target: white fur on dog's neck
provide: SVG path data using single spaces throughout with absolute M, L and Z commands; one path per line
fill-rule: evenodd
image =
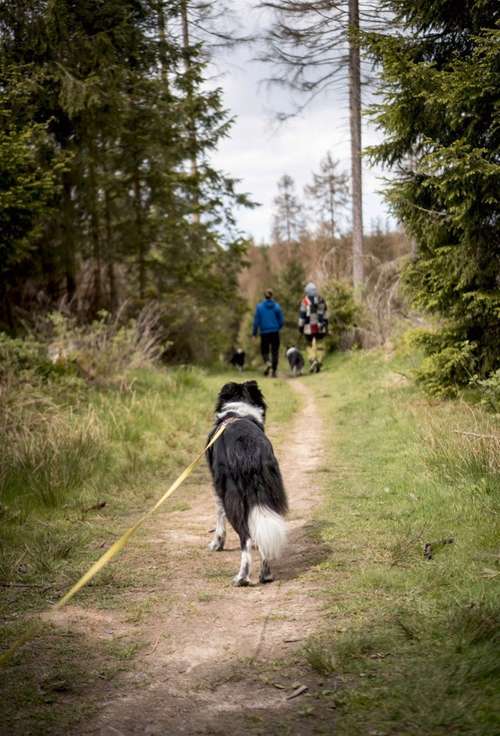
M 286 352 L 286 356 L 289 357 L 292 353 L 297 352 L 298 352 L 297 348 L 294 346 L 293 346 L 289 348 L 288 349 Z
M 235 414 L 241 417 L 250 416 L 257 420 L 260 424 L 264 425 L 263 409 L 259 407 L 252 405 L 242 401 L 235 401 L 224 404 L 221 412 L 217 413 L 217 418 L 220 420 L 230 413 Z

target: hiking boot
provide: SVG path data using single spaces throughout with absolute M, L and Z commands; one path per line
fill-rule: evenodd
M 264 372 L 264 376 L 269 376 L 269 375 L 271 371 L 271 364 L 267 364 L 265 369 Z
M 275 370 L 273 370 L 271 375 L 273 378 L 277 378 L 277 371 Z

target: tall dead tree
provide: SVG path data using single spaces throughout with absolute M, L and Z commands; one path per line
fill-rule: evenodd
M 384 19 L 373 3 L 368 0 L 359 4 L 359 0 L 265 0 L 259 5 L 272 13 L 271 27 L 265 35 L 266 51 L 260 58 L 271 64 L 277 71 L 267 81 L 283 86 L 287 84 L 292 90 L 305 94 L 304 102 L 294 112 L 303 110 L 310 101 L 340 79 L 348 83 L 349 93 L 351 156 L 352 226 L 352 283 L 357 289 L 363 285 L 363 252 L 361 104 L 361 86 L 362 82 L 359 31 L 376 29 Z
M 165 13 L 164 0 L 159 0 L 156 6 L 156 19 L 158 32 L 158 36 L 160 71 L 161 78 L 166 94 L 169 90 L 168 68 L 167 49 L 167 25 Z
M 186 76 L 189 78 L 192 72 L 191 59 L 191 49 L 190 34 L 188 12 L 188 4 L 187 0 L 181 0 L 180 4 L 180 8 L 182 35 L 183 56 Z M 196 178 L 198 169 L 197 165 L 196 148 L 197 150 L 196 129 L 194 120 L 191 116 L 188 122 L 192 148 L 191 157 L 191 174 Z M 188 100 L 191 106 L 192 90 L 192 86 L 189 80 L 187 85 L 188 95 Z
M 362 288 L 364 277 L 363 246 L 363 207 L 362 184 L 362 163 L 361 159 L 362 151 L 361 122 L 361 84 L 359 38 L 359 0 L 349 0 L 349 27 L 348 31 L 349 43 L 349 99 L 350 121 L 351 158 L 352 234 L 352 262 L 353 268 L 352 275 L 354 289 Z

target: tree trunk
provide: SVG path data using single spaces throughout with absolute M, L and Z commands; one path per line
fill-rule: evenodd
M 188 8 L 188 0 L 181 0 L 180 7 L 182 30 L 183 51 L 185 71 L 188 76 L 191 71 L 190 46 Z M 197 188 L 197 176 L 198 172 L 196 152 L 197 148 L 197 139 L 195 123 L 191 110 L 188 122 L 188 132 L 192 146 L 191 163 L 191 172 Z M 196 210 L 192 218 L 197 225 L 200 221 L 200 213 L 197 211 L 198 201 L 196 194 L 193 203 Z M 192 81 L 188 80 L 187 91 L 189 105 L 192 106 Z
M 361 88 L 360 77 L 359 28 L 359 0 L 349 0 L 349 94 L 350 116 L 351 154 L 352 202 L 352 275 L 354 288 L 359 289 L 363 284 L 363 222 L 362 199 L 361 130 Z
M 117 303 L 116 282 L 114 266 L 113 239 L 113 232 L 111 222 L 111 214 L 109 194 L 106 186 L 105 193 L 105 216 L 106 238 L 106 268 L 109 293 L 109 302 L 111 314 L 115 312 L 117 307 Z
M 97 156 L 96 151 L 95 141 L 91 138 L 89 145 L 89 175 L 90 197 L 90 224 L 92 249 L 94 264 L 94 292 L 92 296 L 92 308 L 95 313 L 101 308 L 102 304 L 101 269 L 101 249 L 100 226 L 99 208 L 97 184 L 96 169 Z
M 114 213 L 113 199 L 109 192 L 113 191 L 111 185 L 114 176 L 112 150 L 111 146 L 102 141 L 102 153 L 101 157 L 104 174 L 103 186 L 104 200 L 105 247 L 104 251 L 108 293 L 108 303 L 111 313 L 115 313 L 118 305 L 118 298 L 116 286 L 115 267 L 115 239 L 113 225 L 113 217 Z
M 74 241 L 74 231 L 73 227 L 74 219 L 74 211 L 72 197 L 72 181 L 68 171 L 63 176 L 62 218 L 62 224 L 61 233 L 66 285 L 66 297 L 68 304 L 72 301 L 76 291 L 76 268 L 75 257 L 76 245 Z
M 157 5 L 158 21 L 159 45 L 160 73 L 162 82 L 167 93 L 169 92 L 168 69 L 166 53 L 166 24 L 164 8 L 164 0 L 159 0 Z
M 141 197 L 142 195 L 139 170 L 137 168 L 134 175 L 133 185 L 134 189 L 134 200 L 135 216 L 136 234 L 138 249 L 139 292 L 139 297 L 142 302 L 145 296 L 146 277 L 145 256 L 145 235 L 142 231 L 142 206 Z
M 15 334 L 15 322 L 13 316 L 11 302 L 9 296 L 9 289 L 7 285 L 8 272 L 1 274 L 2 278 L 0 280 L 0 325 L 3 329 L 3 324 L 4 320 L 8 327 L 9 331 Z
M 335 239 L 335 188 L 334 183 L 331 179 L 329 182 L 329 196 L 330 238 L 330 250 L 333 254 L 333 260 L 334 274 L 336 279 L 339 279 L 339 259 L 338 248 L 336 248 Z
M 291 214 L 290 209 L 287 205 L 286 200 L 286 194 L 285 197 L 285 217 L 287 245 L 290 250 L 292 237 L 291 224 Z

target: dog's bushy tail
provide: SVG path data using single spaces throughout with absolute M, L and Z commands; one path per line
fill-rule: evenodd
M 257 546 L 263 557 L 269 560 L 276 559 L 280 557 L 286 543 L 287 532 L 286 523 L 283 517 L 271 509 L 267 506 L 259 505 L 255 505 L 251 510 L 249 516 L 249 527 L 250 535 L 253 541 Z

